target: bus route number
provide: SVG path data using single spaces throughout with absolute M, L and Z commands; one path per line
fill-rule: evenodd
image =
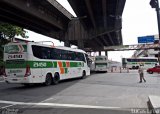
M 48 65 L 46 63 L 42 62 L 34 62 L 33 67 L 46 67 Z

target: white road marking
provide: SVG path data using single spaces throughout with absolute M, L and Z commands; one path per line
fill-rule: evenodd
M 120 107 L 113 107 L 99 106 L 89 105 L 85 105 L 71 104 L 67 104 L 53 103 L 35 103 L 29 102 L 31 103 L 27 102 L 23 102 L 9 101 L 0 100 L 0 103 L 8 104 L 17 105 L 29 105 L 44 106 L 50 106 L 61 107 L 76 108 L 83 108 L 98 109 L 120 109 Z
M 40 102 L 41 103 L 51 100 L 55 99 L 53 98 L 49 98 Z
M 13 105 L 9 105 L 1 107 L 0 108 L 3 109 L 16 105 L 17 104 L 11 104 Z

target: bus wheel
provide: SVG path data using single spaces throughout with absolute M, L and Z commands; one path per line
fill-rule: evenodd
M 132 69 L 135 69 L 135 66 L 132 66 Z
M 84 71 L 83 70 L 82 77 L 80 78 L 85 79 L 86 77 L 86 72 Z
M 47 73 L 45 83 L 43 83 L 47 86 L 51 85 L 52 83 L 52 77 L 49 73 L 48 75 Z
M 59 83 L 60 79 L 59 74 L 57 73 L 55 73 L 53 80 L 53 84 L 55 85 Z

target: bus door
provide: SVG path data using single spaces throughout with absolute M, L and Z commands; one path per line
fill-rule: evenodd
M 32 44 L 33 57 L 32 55 L 33 59 L 32 57 L 33 62 L 33 66 L 32 73 L 35 84 L 37 82 L 44 82 L 44 81 L 46 77 L 47 72 L 46 68 L 49 68 L 47 67 L 51 65 L 49 64 L 53 64 L 51 62 L 47 62 L 47 58 L 48 60 L 50 55 L 48 52 L 50 51 L 46 48 L 41 46 L 33 45 Z M 35 57 L 37 58 L 34 58 Z

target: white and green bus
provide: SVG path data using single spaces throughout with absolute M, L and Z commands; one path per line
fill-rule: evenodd
M 40 44 L 40 43 L 31 42 L 23 43 L 10 43 L 5 46 L 4 51 L 5 72 L 4 73 L 5 81 L 8 83 L 20 83 L 26 85 L 38 83 L 44 83 L 45 85 L 56 84 L 61 80 L 79 77 L 84 78 L 88 75 L 90 75 L 90 69 L 88 65 L 88 56 L 85 51 L 78 49 L 74 49 L 67 47 L 55 47 L 47 45 Z
M 143 65 L 143 69 L 144 67 L 145 69 L 154 67 L 157 63 L 158 65 L 158 59 L 154 57 L 141 57 L 137 58 L 122 58 L 122 66 L 125 68 L 134 69 L 138 69 L 140 65 Z
M 107 72 L 108 68 L 108 57 L 106 56 L 96 56 L 95 59 L 95 71 L 98 72 Z

